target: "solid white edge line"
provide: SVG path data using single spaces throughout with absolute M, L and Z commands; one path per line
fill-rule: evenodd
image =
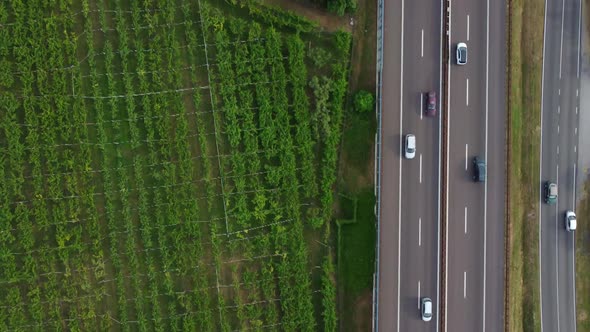
M 565 0 L 562 0 L 562 9 L 561 28 L 561 33 L 560 48 L 560 52 L 559 71 L 559 79 L 561 79 L 562 75 L 562 64 L 563 46 L 563 42 L 564 22 L 565 2 Z
M 465 207 L 464 210 L 464 233 L 467 234 L 467 207 Z
M 401 208 L 402 174 L 402 158 L 401 154 L 402 148 L 402 140 L 400 136 L 399 148 L 400 146 L 399 171 L 399 181 L 398 204 L 398 267 L 397 290 L 397 331 L 399 332 L 400 326 L 400 299 L 401 257 Z M 404 38 L 404 0 L 401 0 L 401 32 L 400 63 L 400 110 L 400 135 L 403 135 L 403 110 L 402 112 L 403 104 L 403 60 Z
M 572 257 L 572 279 L 573 297 L 572 302 L 573 300 L 573 306 L 574 313 L 573 311 L 574 322 L 573 327 L 574 325 L 574 332 L 578 331 L 577 330 L 576 321 L 577 317 L 576 308 L 576 297 L 575 276 L 575 236 L 572 236 L 572 251 L 571 249 Z
M 574 197 L 574 201 L 572 203 L 572 211 L 576 211 L 576 163 L 574 163 L 574 187 L 573 191 Z
M 542 203 L 541 204 L 542 196 L 542 189 L 539 192 L 539 211 L 538 215 L 539 221 L 538 240 L 539 244 L 539 274 L 540 308 L 541 332 L 543 332 L 543 303 L 542 280 L 542 261 L 541 257 L 542 251 L 542 226 L 542 215 L 541 211 Z M 544 78 L 545 70 L 544 72 L 545 63 L 546 39 L 546 35 L 544 32 L 543 37 L 543 51 L 542 70 L 541 103 L 540 138 L 540 146 L 539 150 L 540 154 L 539 173 L 539 184 L 542 180 L 542 176 L 543 146 L 543 113 L 544 109 L 543 104 L 544 87 L 545 83 Z M 547 31 L 547 0 L 545 0 L 544 27 L 544 31 Z
M 572 279 L 573 297 L 572 302 L 573 300 L 573 307 L 572 305 L 574 312 L 573 311 L 574 322 L 574 332 L 578 331 L 577 330 L 576 321 L 577 316 L 576 309 L 576 298 L 575 275 L 575 236 L 576 235 L 572 236 L 572 248 L 571 252 L 572 254 Z M 574 162 L 574 177 L 573 208 L 572 210 L 575 211 L 576 205 L 576 162 Z
M 488 161 L 488 135 L 489 127 L 488 129 L 489 109 L 489 20 L 489 0 L 487 0 L 486 3 L 486 74 L 485 103 L 485 124 L 486 122 L 485 131 L 485 160 Z M 483 274 L 483 306 L 482 315 L 483 319 L 482 326 L 482 331 L 486 332 L 486 297 L 487 253 L 487 193 L 488 185 L 487 187 L 488 180 L 487 178 L 489 171 L 485 174 L 484 199 L 484 250 L 483 263 L 484 267 Z
M 422 154 L 420 154 L 419 159 L 419 183 L 422 183 Z
M 446 177 L 447 181 L 446 190 L 446 195 L 445 224 L 445 266 L 444 270 L 445 274 L 445 301 L 444 305 L 445 309 L 445 316 L 443 330 L 442 332 L 447 332 L 448 322 L 448 263 L 448 225 L 449 189 L 450 185 L 449 178 L 449 162 L 448 153 L 447 151 L 446 166 Z M 449 56 L 447 64 L 449 71 L 447 77 L 447 89 L 446 93 L 448 97 L 447 100 L 447 122 L 446 145 L 448 148 L 450 140 L 450 118 L 451 114 L 450 109 L 450 80 L 452 71 L 451 60 L 451 56 Z M 448 33 L 448 42 L 446 46 L 448 49 L 449 54 L 451 54 L 452 20 L 452 6 L 448 6 L 448 26 L 449 24 Z M 445 0 L 441 0 L 442 4 Z M 441 20 L 441 26 L 442 24 L 442 18 Z
M 441 171 L 440 173 L 441 165 L 442 132 L 442 116 L 439 116 L 439 135 L 438 140 L 439 144 L 437 160 L 438 160 L 438 201 L 437 208 L 438 206 L 437 217 L 437 281 L 436 285 L 437 293 L 437 312 L 440 307 L 440 260 L 441 238 L 440 230 L 441 212 Z M 439 35 L 442 35 L 443 27 L 443 0 L 440 0 L 440 28 Z M 442 67 L 442 55 L 443 39 L 439 37 L 439 56 L 440 58 L 439 63 Z M 442 77 L 442 68 L 439 67 L 439 95 L 441 97 Z M 439 323 L 440 319 L 436 319 L 436 331 L 439 331 Z M 439 110 L 441 109 L 441 99 L 439 96 Z
M 580 74 L 580 59 L 581 55 L 580 51 L 581 37 L 581 20 L 582 6 L 582 2 L 581 0 L 579 1 L 580 5 L 579 7 L 578 28 L 578 42 L 577 61 L 577 77 L 579 80 Z
M 418 233 L 419 237 L 418 242 L 419 246 L 421 246 L 421 218 L 419 218 L 419 235 Z
M 469 80 L 467 77 L 466 82 L 466 104 L 468 107 L 469 103 Z
M 556 300 L 557 316 L 557 332 L 561 331 L 560 330 L 560 326 L 559 303 L 559 254 L 558 256 L 559 248 L 559 240 L 558 242 L 559 228 L 558 229 L 559 220 L 558 222 L 559 216 L 558 210 L 559 202 L 559 195 L 558 195 L 555 206 L 556 213 L 555 218 L 556 222 L 555 223 L 555 245 L 556 263 L 555 267 L 556 275 L 556 297 L 555 302 Z M 556 167 L 556 184 L 559 189 L 559 164 Z

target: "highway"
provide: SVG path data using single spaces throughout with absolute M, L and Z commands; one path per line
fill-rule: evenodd
M 480 1 L 454 0 L 451 4 L 450 27 L 451 55 L 450 59 L 448 132 L 447 199 L 447 222 L 446 315 L 444 331 L 501 331 L 504 327 L 504 244 L 506 165 L 505 135 L 506 111 L 505 59 L 506 49 L 505 20 L 505 1 Z M 486 181 L 482 183 L 472 182 L 473 169 L 472 160 L 476 155 L 486 161 L 487 168 Z M 462 67 L 455 64 L 455 45 L 460 42 L 466 42 L 468 49 L 468 63 Z
M 440 96 L 441 62 L 441 12 L 440 1 L 417 0 L 413 1 L 395 0 L 385 2 L 384 17 L 382 116 L 381 205 L 379 287 L 379 303 L 377 315 L 379 331 L 438 331 L 439 253 L 439 224 L 440 120 L 439 111 L 436 117 L 427 117 L 423 112 L 425 106 L 424 93 L 434 91 Z M 404 159 L 402 145 L 404 134 L 413 133 L 417 141 L 416 157 L 411 160 Z M 433 300 L 434 316 L 431 322 L 421 321 L 419 302 L 421 297 L 429 297 Z M 437 107 L 440 111 L 440 98 Z
M 581 0 L 560 0 L 556 1 L 546 1 L 542 91 L 541 148 L 539 214 L 539 251 L 542 331 L 576 331 L 574 238 L 574 234 L 565 231 L 564 216 L 566 210 L 575 210 L 576 202 L 575 182 L 577 161 L 579 97 L 579 73 Z M 558 184 L 558 198 L 555 205 L 544 204 L 543 183 L 548 180 Z

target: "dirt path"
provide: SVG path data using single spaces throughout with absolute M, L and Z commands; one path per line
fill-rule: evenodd
M 307 4 L 296 2 L 292 0 L 263 0 L 263 3 L 273 6 L 276 6 L 285 10 L 291 11 L 303 16 L 319 24 L 322 29 L 329 32 L 333 32 L 339 29 L 351 32 L 353 27 L 350 25 L 351 17 L 349 14 L 342 17 L 337 16 L 336 14 L 330 13 L 325 9 L 319 7 L 312 4 Z

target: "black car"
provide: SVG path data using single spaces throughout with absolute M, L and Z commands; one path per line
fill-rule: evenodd
M 484 160 L 478 157 L 474 157 L 473 160 L 474 171 L 473 176 L 473 180 L 476 182 L 483 182 L 485 181 L 486 173 L 486 165 Z

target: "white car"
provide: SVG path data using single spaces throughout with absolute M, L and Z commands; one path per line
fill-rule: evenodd
M 565 226 L 567 231 L 575 231 L 576 229 L 577 224 L 576 215 L 573 211 L 570 211 L 568 210 L 565 215 Z
M 456 51 L 456 61 L 457 65 L 465 65 L 467 62 L 467 57 L 468 53 L 467 50 L 467 46 L 465 43 L 461 42 L 457 44 Z
M 421 299 L 421 314 L 422 320 L 427 322 L 431 320 L 433 315 L 432 312 L 432 300 L 429 298 L 425 297 Z
M 407 134 L 405 137 L 404 142 L 405 140 L 404 149 L 404 155 L 406 159 L 412 159 L 415 157 L 416 149 L 416 137 L 412 134 Z

